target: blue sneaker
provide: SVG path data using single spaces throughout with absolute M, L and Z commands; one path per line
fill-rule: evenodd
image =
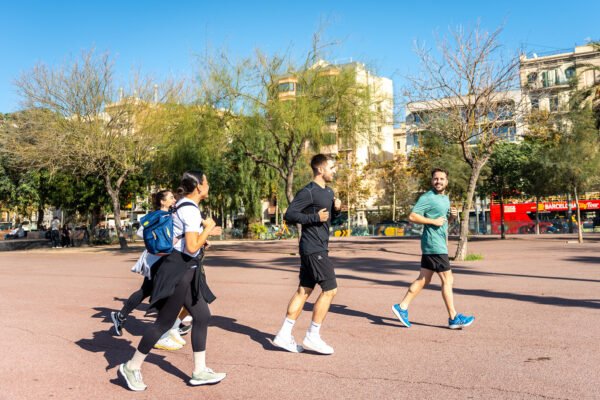
M 474 321 L 475 317 L 473 316 L 466 316 L 462 314 L 458 313 L 455 317 L 454 319 L 448 319 L 449 328 L 452 329 L 461 329 L 464 327 L 470 326 Z
M 401 308 L 399 304 L 396 304 L 392 306 L 392 311 L 400 321 L 402 324 L 409 328 L 411 327 L 411 323 L 409 321 L 408 315 L 408 311 Z

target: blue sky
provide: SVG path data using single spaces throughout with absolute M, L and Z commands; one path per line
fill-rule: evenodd
M 501 40 L 508 50 L 547 51 L 572 47 L 585 42 L 586 38 L 600 39 L 600 2 L 592 1 L 580 6 L 564 1 L 548 1 L 542 2 L 506 0 L 494 2 L 478 1 L 384 1 L 364 2 L 313 0 L 289 2 L 212 1 L 87 1 L 34 1 L 23 0 L 2 3 L 0 22 L 0 112 L 12 112 L 20 108 L 13 82 L 22 72 L 30 70 L 37 62 L 57 65 L 85 50 L 93 47 L 102 52 L 107 51 L 114 57 L 117 76 L 125 81 L 134 68 L 159 78 L 170 76 L 192 76 L 199 55 L 210 49 L 226 49 L 232 58 L 250 55 L 255 47 L 270 52 L 282 51 L 290 47 L 299 54 L 309 47 L 312 35 L 324 20 L 326 26 L 325 39 L 342 41 L 331 56 L 335 59 L 361 61 L 371 66 L 377 74 L 393 78 L 396 89 L 403 85 L 403 76 L 418 71 L 412 45 L 416 40 L 434 43 L 434 35 L 448 33 L 448 28 L 459 25 L 472 26 L 479 21 L 484 28 L 492 30 L 504 23 Z

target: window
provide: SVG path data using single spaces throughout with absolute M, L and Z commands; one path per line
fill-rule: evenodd
M 280 93 L 285 92 L 293 92 L 295 88 L 295 84 L 292 82 L 286 82 L 278 85 L 278 90 Z
M 544 87 L 549 87 L 548 80 L 547 72 L 545 71 L 541 73 L 542 85 Z
M 377 132 L 380 133 L 382 132 L 382 127 L 380 126 L 377 127 Z
M 397 141 L 396 144 L 396 150 L 401 150 L 401 141 Z
M 414 148 L 419 146 L 419 139 L 418 134 L 412 133 L 408 133 L 407 136 L 407 148 L 410 149 Z
M 551 96 L 549 100 L 549 108 L 551 112 L 555 112 L 558 111 L 559 101 L 558 96 L 554 95 L 556 96 Z
M 328 123 L 332 123 L 330 124 L 336 123 L 337 120 L 335 115 L 329 115 L 325 117 L 325 122 Z
M 417 113 L 412 113 L 407 116 L 406 121 L 410 123 L 413 123 L 417 125 L 421 123 L 422 121 L 422 120 L 421 116 Z
M 573 79 L 575 77 L 575 73 L 576 71 L 574 66 L 570 66 L 572 67 L 568 67 L 565 71 L 565 76 L 567 80 Z
M 535 111 L 539 110 L 539 99 L 537 98 L 531 98 L 531 109 L 532 111 L 537 110 Z
M 527 80 L 529 84 L 532 84 L 536 82 L 538 77 L 538 76 L 537 72 L 533 72 L 527 75 Z
M 498 137 L 505 140 L 510 141 L 515 141 L 516 135 L 516 127 L 512 125 L 504 125 L 506 126 L 501 126 L 495 129 L 494 130 L 494 134 Z

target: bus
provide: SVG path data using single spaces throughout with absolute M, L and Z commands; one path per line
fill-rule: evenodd
M 535 233 L 536 205 L 539 212 L 540 233 L 569 233 L 569 222 L 572 222 L 573 231 L 577 231 L 576 212 L 576 201 L 556 200 L 554 201 L 524 202 L 507 202 L 504 206 L 504 221 L 505 233 L 509 234 L 526 233 Z M 584 232 L 600 231 L 600 199 L 582 199 L 579 203 Z M 490 213 L 491 229 L 493 234 L 500 234 L 501 222 L 500 204 L 495 200 L 490 206 Z

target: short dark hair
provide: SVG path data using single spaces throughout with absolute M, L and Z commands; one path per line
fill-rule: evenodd
M 318 154 L 314 156 L 313 156 L 310 163 L 314 175 L 318 174 L 318 168 L 322 166 L 329 160 L 329 159 L 330 158 L 323 154 Z
M 447 176 L 448 178 L 449 174 L 448 170 L 441 168 L 433 168 L 431 172 L 431 178 L 433 178 L 434 174 L 437 172 L 442 172 L 446 174 L 446 178 Z

